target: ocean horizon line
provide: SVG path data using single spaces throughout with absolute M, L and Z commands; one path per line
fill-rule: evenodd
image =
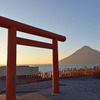
M 54 65 L 52 64 L 16 64 L 16 66 L 26 66 L 39 65 Z M 93 63 L 89 64 L 58 64 L 61 65 L 98 65 L 96 64 L 91 64 Z M 0 67 L 3 66 L 8 66 L 5 64 L 1 64 Z M 100 63 L 98 63 L 99 66 L 100 64 Z

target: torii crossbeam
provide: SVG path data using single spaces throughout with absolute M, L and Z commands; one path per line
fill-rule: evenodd
M 44 30 L 28 25 L 22 23 L 0 16 L 0 27 L 3 27 L 8 29 L 8 47 L 7 64 L 7 68 L 6 85 L 6 100 L 16 100 L 16 47 L 17 43 L 19 45 L 23 45 L 37 47 L 43 48 L 52 49 L 53 57 L 53 92 L 54 94 L 58 94 L 59 92 L 59 75 L 58 58 L 58 41 L 65 41 L 66 39 L 66 37 L 50 32 Z M 52 39 L 52 44 L 48 43 L 46 43 L 38 41 L 30 40 L 22 38 L 16 37 L 16 32 L 18 31 L 24 32 L 26 33 L 35 35 L 43 37 Z

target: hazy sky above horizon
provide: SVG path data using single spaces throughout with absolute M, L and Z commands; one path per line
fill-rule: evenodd
M 59 34 L 66 36 L 67 39 L 66 42 L 59 42 L 59 60 L 70 55 L 77 50 L 85 45 L 87 45 L 99 51 L 100 51 L 100 45 L 99 47 L 100 39 L 100 0 L 9 0 L 9 2 L 6 0 L 0 0 L 0 16 L 6 17 L 20 22 L 24 23 L 53 32 Z M 47 64 L 52 63 L 52 50 L 45 49 L 32 47 L 22 46 L 17 45 L 17 64 Z M 6 64 L 7 60 L 7 29 L 1 28 L 0 26 L 0 65 L 5 64 Z M 19 37 L 23 37 L 28 38 L 33 40 L 37 40 L 47 42 L 51 42 L 51 40 L 49 39 L 42 38 L 23 33 L 17 32 L 17 36 Z

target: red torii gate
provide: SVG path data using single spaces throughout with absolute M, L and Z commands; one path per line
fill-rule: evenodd
M 31 26 L 15 21 L 7 18 L 5 18 L 1 16 L 0 17 L 0 27 L 3 27 L 8 29 L 8 49 L 7 64 L 7 68 L 6 85 L 6 100 L 16 100 L 16 46 L 17 44 L 22 45 L 38 47 L 50 49 L 52 49 L 53 57 L 53 92 L 54 94 L 58 94 L 59 92 L 59 77 L 58 60 L 58 41 L 65 41 L 66 39 L 66 37 L 50 32 L 44 30 Z M 16 31 L 19 31 L 24 32 L 30 34 L 37 35 L 43 37 L 49 38 L 52 39 L 52 44 L 48 43 L 41 42 L 32 40 L 25 39 L 17 37 L 16 36 Z

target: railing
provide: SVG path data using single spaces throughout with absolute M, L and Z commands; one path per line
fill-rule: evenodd
M 64 78 L 71 78 L 78 77 L 87 76 L 91 76 L 100 75 L 100 68 L 95 68 L 97 69 L 86 69 L 72 70 L 60 70 L 59 73 L 59 78 L 63 79 Z M 38 81 L 42 81 L 51 80 L 52 78 L 52 71 L 50 72 L 46 72 L 37 74 L 29 75 L 26 76 L 26 83 L 34 82 Z
M 48 72 L 46 72 L 37 74 L 29 75 L 26 76 L 26 83 L 34 82 L 38 81 L 51 80 L 52 78 L 52 71 Z

